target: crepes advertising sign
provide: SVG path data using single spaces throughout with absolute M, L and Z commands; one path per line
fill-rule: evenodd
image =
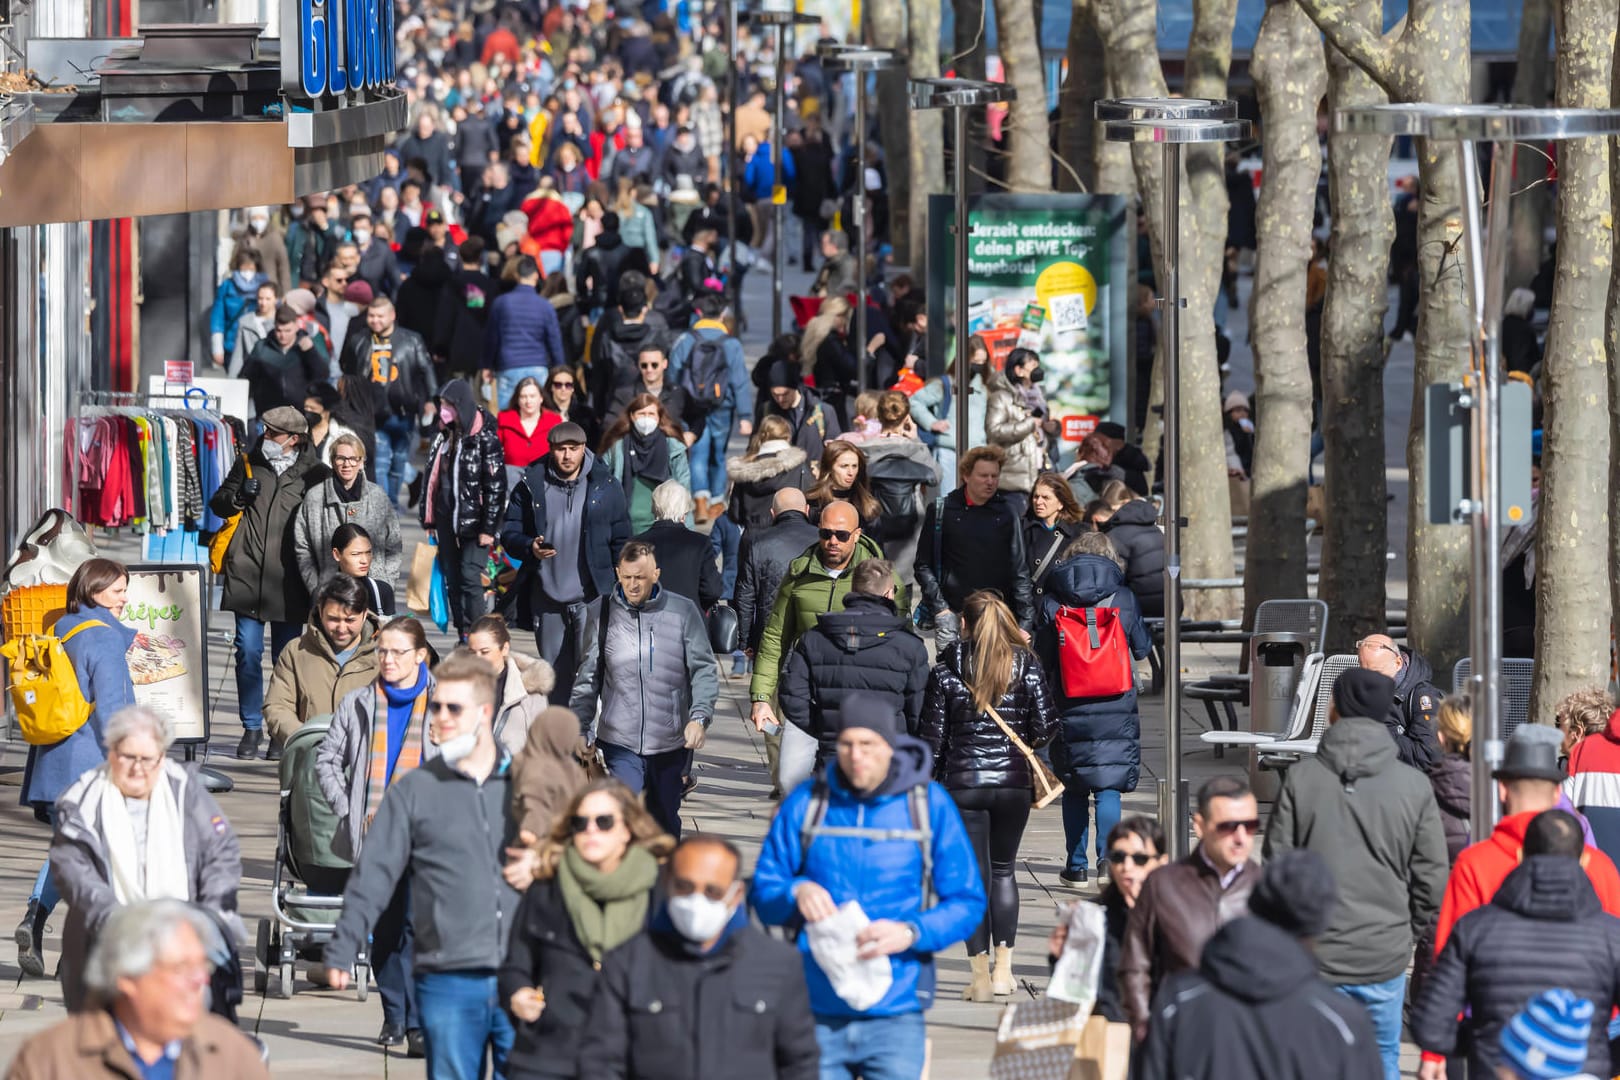
M 997 368 L 1015 346 L 1030 348 L 1040 355 L 1045 375 L 1041 386 L 1054 417 L 1064 421 L 1065 435 L 1094 427 L 1098 418 L 1124 419 L 1127 414 L 1127 319 L 1130 219 L 1125 198 L 1111 195 L 991 195 L 974 198 L 969 210 L 968 273 L 969 303 L 967 331 L 985 341 Z M 954 196 L 930 196 L 928 310 L 944 317 L 930 318 L 930 356 L 954 358 L 955 248 L 950 228 L 954 219 Z
M 208 736 L 207 657 L 207 609 L 203 567 L 192 564 L 147 563 L 131 565 L 126 606 L 120 620 L 138 635 L 126 656 L 134 686 L 136 702 L 172 719 L 177 743 L 205 742 Z

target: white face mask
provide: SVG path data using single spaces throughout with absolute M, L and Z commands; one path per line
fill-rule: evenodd
M 262 442 L 261 451 L 267 461 L 274 462 L 284 456 L 285 450 L 281 444 L 267 438 Z
M 369 243 L 372 237 L 372 230 L 364 229 L 357 229 L 353 231 L 353 240 L 356 245 L 363 248 Z
M 700 893 L 669 898 L 667 908 L 673 927 L 681 937 L 696 945 L 712 940 L 722 932 L 734 913 L 729 902 L 712 900 Z
M 469 755 L 476 747 L 478 739 L 478 731 L 472 730 L 440 743 L 439 748 L 440 754 L 448 764 L 454 766 Z
M 636 417 L 633 421 L 633 425 L 638 434 L 644 437 L 649 436 L 658 428 L 658 422 L 655 417 L 642 417 Z
M 256 234 L 263 234 L 268 225 L 268 218 L 255 217 L 250 220 L 250 228 Z

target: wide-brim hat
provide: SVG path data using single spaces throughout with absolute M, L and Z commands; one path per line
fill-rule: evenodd
M 1563 740 L 1562 732 L 1550 726 L 1525 723 L 1518 726 L 1507 743 L 1503 761 L 1492 773 L 1494 779 L 1506 781 L 1529 779 L 1561 783 L 1565 778 L 1565 771 L 1558 762 Z

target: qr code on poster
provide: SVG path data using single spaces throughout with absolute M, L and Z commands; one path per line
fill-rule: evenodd
M 1075 293 L 1050 298 L 1047 304 L 1048 314 L 1055 332 L 1068 332 L 1085 331 L 1088 326 L 1085 294 Z

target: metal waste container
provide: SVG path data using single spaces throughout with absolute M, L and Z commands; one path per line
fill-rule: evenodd
M 1280 733 L 1288 729 L 1295 696 L 1312 639 L 1309 635 L 1289 632 L 1270 632 L 1251 635 L 1249 643 L 1250 707 L 1250 731 Z M 1250 750 L 1250 784 L 1260 801 L 1274 801 L 1280 788 L 1280 774 L 1258 769 L 1258 752 Z

